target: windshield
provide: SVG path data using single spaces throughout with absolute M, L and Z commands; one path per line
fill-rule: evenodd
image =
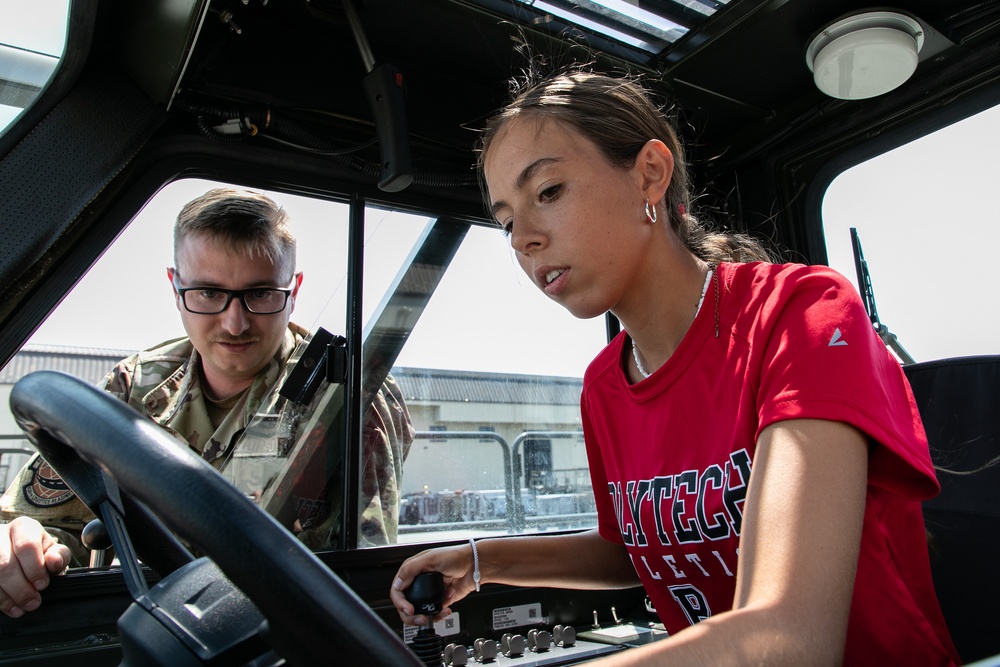
M 344 339 L 320 327 L 296 350 L 296 366 L 285 373 L 240 439 L 224 469 L 224 475 L 315 550 L 594 526 L 596 517 L 579 415 L 582 370 L 604 343 L 604 320 L 577 321 L 539 295 L 521 274 L 496 228 L 369 207 L 366 211 L 365 285 L 361 446 L 358 456 L 358 539 L 344 546 L 338 536 L 345 475 L 344 387 L 331 359 L 345 358 Z M 565 340 L 558 353 L 537 342 L 539 337 Z M 509 347 L 512 353 L 493 354 L 494 346 Z
M 48 83 L 56 69 L 64 50 L 69 0 L 33 0 L 29 3 L 18 0 L 0 0 L 0 134 L 4 133 L 22 111 L 30 106 Z
M 366 206 L 359 317 L 362 381 L 358 419 L 345 424 L 343 374 L 327 377 L 323 361 L 312 358 L 311 393 L 300 400 L 301 381 L 280 394 L 310 343 L 326 335 L 321 352 L 336 338 L 340 355 L 349 345 L 349 224 L 352 214 L 349 203 L 268 191 L 290 216 L 303 280 L 291 318 L 302 333 L 288 365 L 251 416 L 236 446 L 215 462 L 225 476 L 317 551 L 590 526 L 596 523 L 578 405 L 584 368 L 607 341 L 604 318 L 577 320 L 544 296 L 521 271 L 506 240 L 495 226 L 481 226 L 422 211 Z M 166 269 L 173 265 L 172 228 L 180 207 L 220 183 L 185 178 L 162 188 L 60 304 L 6 369 L 12 379 L 39 368 L 68 371 L 100 386 L 120 361 L 185 335 Z M 341 506 L 347 489 L 357 489 L 357 537 L 346 544 L 340 538 Z M 20 434 L 0 471 L 16 475 L 31 449 Z M 120 318 L 120 303 L 143 304 L 142 318 Z M 122 266 L 132 267 L 123 281 Z

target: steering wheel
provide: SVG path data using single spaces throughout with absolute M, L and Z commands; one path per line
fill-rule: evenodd
M 333 656 L 347 664 L 421 667 L 421 662 L 363 601 L 298 540 L 229 483 L 211 465 L 177 443 L 169 434 L 114 397 L 72 376 L 52 371 L 39 371 L 23 377 L 14 387 L 9 401 L 15 417 L 46 459 L 75 491 L 74 480 L 105 471 L 123 491 L 145 504 L 164 525 L 204 552 L 256 606 L 268 621 L 268 643 L 291 664 L 326 664 Z M 82 498 L 93 508 L 92 499 Z

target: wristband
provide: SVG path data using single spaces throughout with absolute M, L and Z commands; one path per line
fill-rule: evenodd
M 469 540 L 472 550 L 474 562 L 474 568 L 472 577 L 475 584 L 475 589 L 478 593 L 480 590 L 481 574 L 480 574 L 478 553 L 474 537 Z

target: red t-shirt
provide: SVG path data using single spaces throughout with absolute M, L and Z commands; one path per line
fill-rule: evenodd
M 868 435 L 873 443 L 869 460 L 867 498 L 859 562 L 849 621 L 845 664 L 946 664 L 959 662 L 934 593 L 920 502 L 939 491 L 919 414 L 901 368 L 878 337 L 855 290 L 845 278 L 825 267 L 759 264 L 720 264 L 695 322 L 667 363 L 642 382 L 630 386 L 622 368 L 631 346 L 625 332 L 615 338 L 587 368 L 581 401 L 583 421 L 602 537 L 626 545 L 634 565 L 666 629 L 674 633 L 713 614 L 732 609 L 744 501 L 758 436 L 765 427 L 777 421 L 805 418 L 844 421 Z M 718 303 L 720 332 L 715 338 L 715 285 L 721 286 Z

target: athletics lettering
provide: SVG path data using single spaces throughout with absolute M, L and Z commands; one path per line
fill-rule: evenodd
M 707 570 L 701 565 L 701 560 L 698 554 L 688 554 L 685 556 L 686 560 L 694 564 L 701 572 L 703 576 L 707 577 L 711 576 Z
M 721 540 L 740 533 L 742 522 L 742 511 L 751 470 L 751 460 L 745 448 L 731 454 L 723 467 L 715 463 L 702 471 L 688 470 L 672 476 L 660 476 L 647 480 L 626 480 L 624 495 L 621 482 L 609 482 L 608 486 L 624 543 L 628 546 L 647 546 L 648 538 L 643 525 L 644 504 L 652 508 L 656 535 L 661 545 L 689 544 Z
M 695 553 L 683 555 L 684 560 L 691 564 L 706 578 L 718 576 L 734 577 L 733 573 L 721 554 L 717 551 L 711 551 L 716 560 L 702 561 L 702 557 Z M 636 572 L 640 574 L 643 569 L 653 580 L 661 580 L 668 573 L 659 566 L 659 560 L 654 559 L 651 563 L 647 556 L 629 552 Z M 677 558 L 671 554 L 666 554 L 659 556 L 669 569 L 669 574 L 676 580 L 688 579 L 688 575 L 685 570 L 678 567 Z
M 650 485 L 649 481 L 644 480 L 637 483 L 632 481 L 628 482 L 626 486 L 626 495 L 628 502 L 628 506 L 632 515 L 632 520 L 635 530 L 635 546 L 647 546 L 648 543 L 642 526 L 640 508 L 643 499 L 647 498 Z
M 677 579 L 686 578 L 686 574 L 682 571 L 677 569 L 676 564 L 676 559 L 671 555 L 664 555 L 662 557 L 664 561 L 670 568 L 673 574 Z
M 692 625 L 711 616 L 711 612 L 705 597 L 695 586 L 686 585 L 669 586 L 669 591 L 681 607 L 689 622 Z
M 726 485 L 723 491 L 723 501 L 729 515 L 731 524 L 734 534 L 739 535 L 741 531 L 742 515 L 742 506 L 746 498 L 747 486 L 750 478 L 751 468 L 751 459 L 744 448 L 729 455 L 731 461 L 726 463 Z M 734 481 L 734 476 L 738 473 L 739 479 Z
M 662 509 L 662 504 L 666 501 L 671 499 L 673 486 L 673 476 L 656 477 L 652 481 L 652 499 L 654 510 L 654 516 L 657 535 L 662 545 L 670 545 L 671 542 L 664 527 Z
M 724 475 L 723 470 L 717 465 L 713 465 L 702 474 L 699 486 L 697 509 L 697 515 L 699 527 L 703 536 L 710 540 L 726 539 L 730 533 L 730 528 L 725 514 L 720 511 L 712 516 L 713 522 L 709 523 L 705 515 L 705 497 L 710 483 L 712 491 L 717 491 L 723 487 Z
M 696 543 L 702 541 L 694 517 L 684 520 L 683 516 L 691 516 L 692 512 L 688 512 L 688 498 L 697 503 L 704 499 L 698 498 L 698 470 L 688 470 L 675 477 L 675 496 L 672 508 L 672 515 L 674 526 L 674 533 L 678 543 Z
M 626 526 L 624 519 L 622 506 L 623 502 L 620 484 L 615 482 L 608 482 L 608 490 L 612 498 L 614 508 L 618 521 L 620 533 L 622 534 L 624 542 L 629 545 L 633 544 L 632 529 L 630 525 Z

